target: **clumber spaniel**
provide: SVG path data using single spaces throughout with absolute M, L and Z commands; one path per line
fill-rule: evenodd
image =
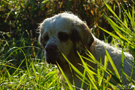
M 76 73 L 72 70 L 72 73 L 67 62 L 63 57 L 61 53 L 63 53 L 74 66 L 83 73 L 83 69 L 84 70 L 82 66 L 79 65 L 82 64 L 82 63 L 76 52 L 77 51 L 82 55 L 86 56 L 85 53 L 86 52 L 87 52 L 86 48 L 91 52 L 98 61 L 101 59 L 104 61 L 104 56 L 106 55 L 105 48 L 106 48 L 118 70 L 118 71 L 121 76 L 122 64 L 121 57 L 122 53 L 121 50 L 117 50 L 117 49 L 101 41 L 95 37 L 94 36 L 89 28 L 86 24 L 85 22 L 84 22 L 75 15 L 71 13 L 66 12 L 62 13 L 55 15 L 52 17 L 46 19 L 40 24 L 39 28 L 40 30 L 39 41 L 43 47 L 45 59 L 46 59 L 48 63 L 55 64 L 56 64 L 56 60 L 70 81 L 71 82 L 73 82 L 74 79 L 75 86 L 80 87 L 82 82 L 76 77 Z M 130 62 L 130 60 L 134 60 L 133 56 L 128 53 L 125 52 L 124 54 L 126 58 L 125 62 L 124 63 L 124 71 L 129 77 L 131 74 L 132 68 L 127 62 L 127 61 Z M 123 80 L 123 84 L 128 84 L 128 81 L 124 75 Z M 91 62 L 87 62 L 89 65 L 95 68 L 96 68 L 96 64 L 94 64 Z M 114 81 L 116 80 L 111 79 L 111 80 L 114 84 L 118 84 Z M 113 70 L 110 64 L 108 67 L 111 70 Z M 135 79 L 135 70 L 134 72 L 133 79 Z M 60 72 L 59 73 L 59 77 L 61 77 L 62 76 Z M 88 88 L 86 87 L 88 86 L 84 85 L 84 89 Z

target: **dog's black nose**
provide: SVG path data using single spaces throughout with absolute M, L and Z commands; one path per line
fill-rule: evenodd
M 47 45 L 45 48 L 46 52 L 49 52 L 56 51 L 56 47 L 57 49 L 56 45 Z

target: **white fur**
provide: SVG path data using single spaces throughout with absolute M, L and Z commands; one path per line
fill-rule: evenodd
M 106 43 L 105 43 L 102 41 L 101 41 L 95 37 L 94 38 L 94 46 L 92 46 L 90 50 L 91 50 L 91 52 L 98 61 L 100 60 L 100 57 L 103 61 L 104 64 L 104 57 L 106 54 L 105 49 L 107 50 L 113 61 L 120 75 L 122 74 L 122 61 L 121 57 L 122 55 L 122 51 L 117 49 L 118 48 L 115 48 Z M 131 61 L 134 60 L 134 57 L 130 54 L 126 52 L 124 52 L 124 53 L 126 60 L 124 60 L 124 72 L 130 77 L 132 69 L 132 67 L 128 64 L 130 63 L 132 65 Z M 123 83 L 124 85 L 128 84 L 129 81 L 127 79 L 125 75 L 124 75 L 123 79 Z M 108 68 L 108 69 L 114 72 L 112 67 L 109 63 Z M 117 84 L 117 83 L 116 81 L 112 79 L 111 81 L 115 84 Z M 133 79 L 135 80 L 135 71 L 134 69 Z
M 121 50 L 119 50 L 103 42 L 98 39 L 91 33 L 89 28 L 88 27 L 85 22 L 84 22 L 75 15 L 70 13 L 64 12 L 66 13 L 61 13 L 54 16 L 50 18 L 45 19 L 40 25 L 40 31 L 39 40 L 41 44 L 44 43 L 46 44 L 42 47 L 45 47 L 49 45 L 55 45 L 57 46 L 57 50 L 56 50 L 59 54 L 59 62 L 58 62 L 66 75 L 71 82 L 74 80 L 75 85 L 78 87 L 82 86 L 81 85 L 81 80 L 79 80 L 76 76 L 76 72 L 70 70 L 69 65 L 60 53 L 64 53 L 71 63 L 83 73 L 84 68 L 77 63 L 83 64 L 82 63 L 80 59 L 77 55 L 76 50 L 80 52 L 80 54 L 84 55 L 86 51 L 84 47 L 84 46 L 90 50 L 90 51 L 98 61 L 101 58 L 104 64 L 104 57 L 106 54 L 105 49 L 107 50 L 111 57 L 118 71 L 121 76 L 122 63 L 121 58 L 122 53 Z M 129 77 L 133 68 L 127 63 L 127 61 L 130 62 L 130 60 L 134 60 L 133 56 L 131 54 L 124 52 L 126 59 L 124 63 L 124 71 Z M 64 41 L 64 42 L 59 39 L 58 34 L 60 32 L 64 32 L 71 36 L 68 40 Z M 124 75 L 123 80 L 123 84 L 128 84 L 128 81 Z M 45 35 L 47 35 L 49 36 L 49 40 L 45 42 L 44 39 Z M 97 68 L 95 67 L 97 66 L 92 63 L 88 62 L 92 67 Z M 109 70 L 113 70 L 114 69 L 110 66 L 112 65 L 108 65 Z M 45 49 L 44 48 L 45 54 L 45 58 L 47 58 L 47 53 Z M 62 75 L 59 71 L 58 73 L 60 78 L 62 77 Z M 112 78 L 111 81 L 115 84 L 117 84 Z M 88 85 L 84 85 L 84 89 L 86 89 Z M 133 79 L 135 79 L 135 70 L 134 72 Z M 72 33 L 75 32 L 77 33 Z

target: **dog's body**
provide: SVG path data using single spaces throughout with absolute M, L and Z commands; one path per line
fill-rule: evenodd
M 70 13 L 68 13 L 64 12 L 66 13 L 61 13 L 50 18 L 45 19 L 40 25 L 40 33 L 39 40 L 42 45 L 43 45 L 44 49 L 45 59 L 46 59 L 48 63 L 56 64 L 57 61 L 58 63 L 68 78 L 72 83 L 73 79 L 75 84 L 78 88 L 79 87 L 81 86 L 81 80 L 78 79 L 75 74 L 77 74 L 75 72 L 70 70 L 69 65 L 66 60 L 65 60 L 61 54 L 62 53 L 66 56 L 71 63 L 83 73 L 83 69 L 84 70 L 82 66 L 79 65 L 82 64 L 82 63 L 76 52 L 77 51 L 82 55 L 86 56 L 85 53 L 87 52 L 86 48 L 93 54 L 97 61 L 101 58 L 104 64 L 104 57 L 106 54 L 105 49 L 105 47 L 115 64 L 117 69 L 121 76 L 122 64 L 121 57 L 122 53 L 121 51 L 101 41 L 92 35 L 91 31 L 90 30 L 86 24 L 76 16 Z M 129 62 L 134 59 L 133 56 L 127 53 L 124 53 L 126 59 L 124 63 L 124 71 L 129 77 L 133 68 L 127 63 L 127 61 Z M 128 81 L 124 75 L 123 80 L 123 84 L 128 84 Z M 88 64 L 94 68 L 96 68 L 96 64 L 90 63 L 92 62 L 87 62 Z M 108 67 L 111 70 L 113 70 L 110 64 Z M 59 77 L 61 78 L 62 77 L 61 73 L 59 73 Z M 118 84 L 112 79 L 111 81 L 116 84 Z M 134 75 L 132 76 L 135 76 L 135 72 L 134 70 Z M 83 86 L 86 88 L 87 88 L 87 86 Z M 132 78 L 135 79 L 135 77 Z
M 92 54 L 93 54 L 96 59 L 97 60 L 99 61 L 101 57 L 101 60 L 103 60 L 102 64 L 103 62 L 104 64 L 104 56 L 106 55 L 105 49 L 107 50 L 109 54 L 110 55 L 112 60 L 113 60 L 113 62 L 115 65 L 120 75 L 122 74 L 122 51 L 117 49 L 113 47 L 108 44 L 104 43 L 105 42 L 98 40 L 100 39 L 94 38 L 94 43 L 95 45 L 90 48 L 92 49 L 90 49 Z M 133 64 L 129 61 L 132 60 L 134 60 L 133 56 L 130 54 L 126 52 L 124 52 L 124 57 L 125 55 L 126 60 L 124 60 L 124 67 L 123 69 L 126 74 L 130 77 L 132 69 L 132 67 L 130 65 L 131 65 Z M 129 83 L 128 82 L 125 75 L 124 74 L 123 81 L 122 83 L 125 85 Z M 112 71 L 114 72 L 112 66 L 109 64 L 111 63 L 109 63 L 107 68 Z M 111 81 L 115 84 L 117 85 L 118 83 L 114 80 L 112 79 Z M 135 70 L 134 72 L 133 79 L 135 79 Z M 106 48 L 104 49 L 102 48 Z M 129 63 L 131 64 L 129 65 Z

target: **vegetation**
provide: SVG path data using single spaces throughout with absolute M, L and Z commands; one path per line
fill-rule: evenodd
M 59 81 L 57 74 L 57 67 L 50 65 L 48 65 L 44 59 L 43 53 L 38 42 L 38 36 L 37 29 L 40 22 L 44 19 L 60 12 L 67 11 L 71 11 L 75 14 L 79 16 L 82 20 L 86 20 L 87 23 L 92 30 L 93 33 L 99 38 L 116 45 L 117 47 L 121 47 L 123 51 L 130 51 L 135 58 L 135 27 L 134 4 L 133 0 L 76 0 L 18 0 L 1 0 L 0 3 L 0 61 L 0 90 L 10 89 L 15 89 L 13 90 L 21 89 L 35 89 L 46 90 L 50 89 L 55 90 L 61 90 L 62 85 Z M 97 65 L 98 69 L 92 71 L 90 67 L 83 61 L 83 56 L 79 55 L 85 67 L 85 70 L 84 74 L 79 73 L 75 67 L 69 62 L 72 68 L 78 72 L 79 78 L 83 77 L 87 81 L 88 81 L 91 89 L 107 89 L 110 85 L 114 89 L 116 89 L 116 86 L 109 82 L 110 77 L 112 77 L 111 71 L 109 72 L 107 70 L 107 64 L 103 65 L 99 62 L 98 62 L 93 58 L 94 62 L 98 64 Z M 111 73 L 104 79 L 104 73 L 106 72 Z M 133 77 L 132 74 L 129 78 L 129 82 L 133 85 L 131 82 Z M 120 83 L 121 81 L 118 74 L 115 76 Z M 126 87 L 119 83 L 119 86 L 124 89 Z M 98 77 L 97 81 L 93 78 L 91 78 L 95 76 L 94 75 Z M 133 71 L 135 68 L 135 60 L 133 63 Z M 68 85 L 70 89 L 74 89 L 72 88 L 70 82 Z M 87 74 L 91 77 L 85 78 L 85 74 Z M 88 57 L 93 57 L 89 52 Z M 112 60 L 110 59 L 105 58 L 105 61 Z M 109 57 L 108 53 L 105 57 Z M 116 66 L 112 65 L 114 68 Z M 117 69 L 114 70 L 117 72 Z M 82 86 L 83 88 L 83 83 Z

